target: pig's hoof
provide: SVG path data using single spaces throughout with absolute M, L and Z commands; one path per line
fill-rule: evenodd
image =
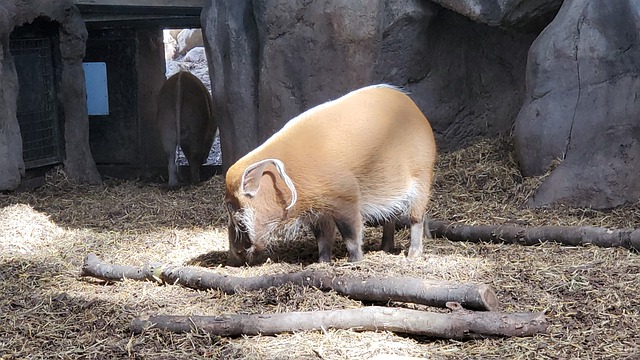
M 408 258 L 414 260 L 412 259 L 417 259 L 422 256 L 423 252 L 423 249 L 421 248 L 416 249 L 410 248 L 407 255 Z
M 391 253 L 394 251 L 394 247 L 392 244 L 391 246 L 387 245 L 384 245 L 379 249 L 387 253 Z

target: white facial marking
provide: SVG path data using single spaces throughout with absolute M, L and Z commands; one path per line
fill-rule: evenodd
M 252 207 L 244 207 L 238 211 L 233 214 L 234 219 L 233 219 L 237 230 L 239 224 L 244 227 L 250 238 L 252 241 L 255 237 L 255 213 Z

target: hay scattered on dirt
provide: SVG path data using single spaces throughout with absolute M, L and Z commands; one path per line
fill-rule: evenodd
M 47 246 L 55 239 L 62 234 L 63 230 L 56 226 L 45 214 L 35 211 L 31 206 L 24 204 L 15 204 L 0 208 L 0 247 L 6 253 L 31 254 L 37 251 L 40 247 Z
M 355 264 L 346 264 L 344 244 L 338 240 L 333 264 L 316 264 L 316 242 L 306 233 L 297 242 L 276 244 L 269 262 L 252 268 L 225 268 L 227 243 L 221 177 L 215 177 L 206 183 L 169 192 L 162 185 L 127 181 L 110 181 L 102 186 L 73 185 L 59 169 L 48 175 L 45 187 L 27 193 L 0 194 L 0 358 L 151 358 L 174 359 L 215 358 L 278 359 L 364 359 L 380 354 L 419 356 L 431 359 L 537 358 L 634 358 L 640 356 L 639 316 L 640 306 L 639 254 L 625 250 L 543 244 L 532 247 L 496 244 L 476 244 L 436 239 L 425 243 L 425 256 L 420 260 L 408 262 L 402 253 L 408 248 L 408 231 L 399 232 L 396 255 L 379 252 L 381 230 L 367 227 L 365 234 L 365 261 Z M 545 311 L 551 323 L 550 334 L 527 338 L 513 338 L 463 342 L 400 336 L 388 332 L 320 331 L 265 337 L 220 338 L 198 333 L 176 335 L 153 329 L 135 337 L 127 331 L 131 318 L 143 314 L 189 314 L 264 313 L 354 308 L 364 304 L 338 295 L 293 285 L 232 295 L 130 281 L 112 284 L 76 277 L 85 254 L 94 251 L 105 261 L 139 266 L 151 261 L 204 266 L 229 274 L 243 276 L 298 271 L 304 268 L 328 268 L 338 273 L 383 276 L 401 275 L 464 282 L 486 282 L 494 287 L 505 311 Z M 542 179 L 523 179 L 516 170 L 508 140 L 484 140 L 457 152 L 440 155 L 431 217 L 473 224 L 517 223 L 521 225 L 588 225 L 614 227 L 640 227 L 640 208 L 638 204 L 613 211 L 561 208 L 542 210 L 522 209 L 522 204 Z

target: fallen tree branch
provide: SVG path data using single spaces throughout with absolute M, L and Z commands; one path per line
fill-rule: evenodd
M 80 276 L 88 276 L 109 281 L 119 281 L 125 278 L 137 280 L 148 280 L 161 283 L 176 284 L 199 290 L 216 289 L 228 294 L 233 294 L 240 290 L 250 291 L 288 284 L 315 287 L 324 291 L 332 290 L 356 300 L 375 302 L 400 301 L 438 307 L 445 307 L 447 302 L 458 302 L 465 308 L 475 310 L 497 310 L 498 300 L 492 288 L 485 284 L 457 284 L 407 277 L 379 278 L 368 278 L 337 276 L 328 272 L 310 270 L 287 274 L 276 274 L 244 278 L 217 274 L 213 271 L 195 267 L 176 267 L 158 264 L 147 264 L 142 268 L 107 264 L 99 260 L 95 254 L 89 254 L 85 257 Z
M 149 328 L 159 328 L 174 332 L 203 331 L 217 336 L 263 335 L 273 335 L 281 333 L 325 329 L 351 329 L 357 331 L 376 331 L 381 330 L 439 338 L 462 340 L 512 336 L 533 336 L 547 331 L 547 323 L 543 313 L 516 313 L 455 311 L 451 313 L 438 313 L 399 308 L 392 308 L 372 306 L 358 309 L 268 314 L 213 316 L 172 316 L 166 315 L 138 317 L 133 320 L 129 329 L 138 334 Z
M 640 229 L 610 229 L 599 227 L 582 226 L 578 227 L 551 226 L 533 227 L 523 227 L 512 225 L 477 225 L 473 226 L 444 221 L 429 221 L 429 227 L 433 237 L 443 237 L 453 241 L 488 242 L 500 243 L 504 242 L 525 245 L 534 245 L 549 241 L 575 246 L 591 244 L 602 247 L 621 247 L 629 249 L 640 250 Z

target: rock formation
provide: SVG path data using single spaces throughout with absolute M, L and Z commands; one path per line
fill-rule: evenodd
M 601 1 L 594 0 L 566 0 L 556 18 L 537 38 L 530 51 L 527 72 L 527 97 L 517 119 L 515 135 L 516 151 L 524 176 L 543 174 L 555 159 L 563 160 L 546 179 L 528 205 L 533 206 L 545 206 L 558 203 L 581 207 L 608 208 L 640 200 L 640 185 L 638 170 L 640 166 L 640 3 L 635 0 Z
M 403 87 L 409 92 L 431 121 L 438 135 L 438 146 L 443 149 L 455 148 L 475 137 L 509 132 L 524 97 L 524 72 L 527 51 L 536 34 L 511 30 L 480 24 L 428 1 L 412 0 L 362 1 L 287 1 L 242 0 L 231 2 L 209 2 L 203 11 L 202 22 L 207 52 L 212 81 L 214 102 L 220 114 L 223 163 L 225 168 L 278 130 L 287 121 L 305 110 L 365 85 L 383 82 Z
M 79 182 L 99 183 L 101 180 L 89 148 L 89 140 L 88 119 L 86 107 L 86 94 L 82 64 L 87 33 L 84 23 L 72 0 L 35 0 L 28 3 L 16 0 L 10 0 L 0 3 L 0 190 L 12 190 L 18 186 L 24 171 L 24 164 L 22 156 L 22 142 L 16 112 L 16 107 L 18 92 L 18 79 L 9 46 L 9 36 L 14 28 L 33 21 L 37 18 L 44 17 L 59 24 L 59 39 L 61 59 L 60 99 L 65 118 L 64 132 L 66 155 L 64 162 L 66 172 L 70 179 Z

